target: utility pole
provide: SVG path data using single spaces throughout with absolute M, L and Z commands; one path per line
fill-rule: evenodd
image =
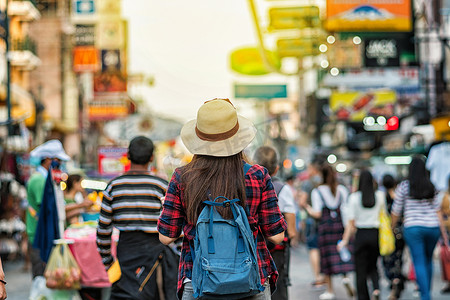
M 8 136 L 12 136 L 12 129 L 11 106 L 11 90 L 10 92 L 11 84 L 10 66 L 9 51 L 10 47 L 9 34 L 9 25 L 8 6 L 9 0 L 6 0 L 5 11 L 5 25 L 4 23 L 5 28 L 5 32 L 4 37 L 6 48 L 5 54 L 6 58 L 6 94 L 7 116 L 7 120 Z

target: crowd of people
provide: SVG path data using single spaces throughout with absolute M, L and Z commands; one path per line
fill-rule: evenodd
M 310 194 L 311 203 L 300 201 L 300 205 L 308 214 L 305 224 L 306 243 L 311 252 L 319 248 L 319 259 L 314 254 L 310 256 L 315 278 L 312 285 L 326 284 L 326 292 L 320 295 L 319 299 L 335 299 L 329 275 L 344 275 L 343 283 L 351 297 L 353 295 L 348 281 L 345 277 L 348 272 L 355 271 L 355 282 L 357 299 L 380 299 L 380 271 L 377 263 L 380 256 L 379 232 L 380 224 L 380 214 L 384 209 L 391 217 L 391 227 L 395 246 L 392 252 L 382 257 L 384 273 L 390 284 L 389 300 L 399 299 L 405 286 L 404 251 L 407 245 L 412 261 L 412 269 L 415 274 L 421 300 L 431 299 L 431 284 L 433 272 L 433 252 L 439 240 L 448 248 L 448 214 L 449 210 L 448 191 L 440 191 L 436 189 L 430 179 L 425 157 L 414 156 L 408 167 L 408 175 L 398 183 L 391 174 L 384 174 L 379 183 L 373 177 L 369 169 L 363 167 L 357 175 L 357 190 L 349 195 L 345 187 L 337 183 L 334 172 L 328 163 L 322 163 L 322 184 L 316 177 L 317 162 L 311 165 L 310 181 L 316 183 Z M 353 260 L 346 261 L 338 254 L 345 249 L 351 251 Z M 449 284 L 442 289 L 442 293 L 449 293 Z M 335 234 L 328 240 L 327 235 Z M 367 288 L 370 280 L 371 291 Z M 316 266 L 320 260 L 320 269 Z
M 306 171 L 307 177 L 300 179 L 294 176 L 279 178 L 280 160 L 275 148 L 268 146 L 259 147 L 254 153 L 248 153 L 247 147 L 256 136 L 256 129 L 250 121 L 238 115 L 229 99 L 214 99 L 202 105 L 198 111 L 197 119 L 186 123 L 181 132 L 182 142 L 194 156 L 189 163 L 176 169 L 169 182 L 151 173 L 149 167 L 153 160 L 154 146 L 150 139 L 140 136 L 131 140 L 128 147 L 129 171 L 111 180 L 104 191 L 97 229 L 96 244 L 106 271 L 118 263 L 121 277 L 112 283 L 111 299 L 194 299 L 204 294 L 226 298 L 229 293 L 233 299 L 288 299 L 290 252 L 301 242 L 307 247 L 313 277 L 311 287 L 325 290 L 319 295 L 320 300 L 335 300 L 335 275 L 339 275 L 350 299 L 355 296 L 359 300 L 380 300 L 380 215 L 384 212 L 390 216 L 394 244 L 392 252 L 381 257 L 384 274 L 390 284 L 389 300 L 400 299 L 406 280 L 404 262 L 405 253 L 409 253 L 416 276 L 416 282 L 421 300 L 429 300 L 433 270 L 433 252 L 439 241 L 448 248 L 450 202 L 449 191 L 436 189 L 427 170 L 425 157 L 413 156 L 406 178 L 396 178 L 391 174 L 385 174 L 377 181 L 368 167 L 354 170 L 355 189 L 350 188 L 341 181 L 333 165 L 318 157 L 310 162 Z M 60 142 L 52 140 L 36 148 L 31 154 L 39 158 L 40 164 L 27 184 L 28 200 L 27 219 L 28 247 L 33 279 L 44 274 L 49 249 L 34 239 L 41 239 L 39 215 L 50 172 L 58 169 L 61 162 L 69 159 Z M 249 270 L 249 292 L 237 292 L 237 281 L 222 282 L 216 274 L 216 268 L 229 273 L 227 280 L 238 276 L 231 271 L 233 263 L 208 258 L 221 253 L 213 245 L 221 240 L 213 235 L 215 213 L 225 223 L 250 229 L 250 235 L 240 228 L 229 244 L 236 242 L 236 256 L 249 252 L 244 262 L 255 260 Z M 62 229 L 81 220 L 81 215 L 93 205 L 81 186 L 82 174 L 71 174 L 65 180 L 66 188 L 63 194 L 55 199 L 55 209 L 66 216 L 55 226 Z M 205 246 L 200 237 L 203 233 L 197 224 L 204 221 L 207 206 L 208 238 Z M 0 300 L 6 299 L 5 278 L 0 263 Z M 112 250 L 113 226 L 120 232 L 116 255 Z M 235 205 L 243 208 L 244 217 L 239 217 Z M 196 256 L 201 250 L 207 253 L 200 258 Z M 355 276 L 354 284 L 349 276 L 352 272 Z M 450 283 L 442 292 L 450 292 Z

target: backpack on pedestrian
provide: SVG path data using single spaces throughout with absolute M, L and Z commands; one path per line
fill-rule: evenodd
M 194 241 L 194 247 L 191 251 L 193 258 L 192 284 L 194 291 L 194 298 L 205 299 L 211 298 L 218 299 L 239 299 L 257 294 L 264 290 L 261 284 L 257 258 L 257 243 L 249 224 L 247 215 L 243 207 L 238 204 L 239 199 L 228 199 L 220 195 L 213 200 L 204 201 L 205 206 L 200 214 L 196 224 L 196 235 Z M 224 219 L 215 207 L 225 207 L 232 209 L 233 219 Z

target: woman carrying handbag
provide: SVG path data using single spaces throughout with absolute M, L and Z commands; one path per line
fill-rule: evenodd
M 385 196 L 383 192 L 379 191 L 375 191 L 373 178 L 371 173 L 367 170 L 363 170 L 360 175 L 358 191 L 349 195 L 348 214 L 349 222 L 345 229 L 342 242 L 338 244 L 338 249 L 347 246 L 352 235 L 355 234 L 354 247 L 357 296 L 357 300 L 376 300 L 380 299 L 379 279 L 379 275 L 377 267 L 377 261 L 380 254 L 379 245 L 379 231 L 380 221 L 379 216 L 381 210 L 385 209 Z M 367 283 L 369 278 L 371 278 L 373 290 L 370 297 Z

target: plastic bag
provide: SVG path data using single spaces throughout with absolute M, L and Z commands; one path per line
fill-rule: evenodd
M 379 233 L 379 245 L 380 255 L 382 256 L 386 256 L 392 254 L 395 250 L 395 238 L 391 228 L 391 221 L 389 216 L 384 208 L 380 210 L 379 218 L 380 222 Z
M 46 279 L 46 286 L 51 289 L 81 289 L 80 281 L 81 277 L 81 273 L 80 269 L 69 248 L 66 242 L 59 242 L 52 250 L 45 270 L 44 275 Z
M 42 276 L 38 276 L 34 278 L 31 286 L 29 300 L 81 300 L 79 296 L 77 291 L 71 290 L 53 290 L 46 287 L 46 279 Z

